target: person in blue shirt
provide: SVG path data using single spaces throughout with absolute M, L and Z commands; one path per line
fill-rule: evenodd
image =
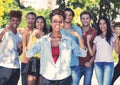
M 42 85 L 71 85 L 72 82 L 71 71 L 70 65 L 71 61 L 71 56 L 71 52 L 77 56 L 81 56 L 86 57 L 87 51 L 86 47 L 84 45 L 81 37 L 77 32 L 73 31 L 72 30 L 71 34 L 77 37 L 79 42 L 79 44 L 78 45 L 75 41 L 63 34 L 61 34 L 60 30 L 63 28 L 64 24 L 65 16 L 64 11 L 59 9 L 56 9 L 52 11 L 50 15 L 50 19 L 51 31 L 50 33 L 44 36 L 39 39 L 38 40 L 35 44 L 31 46 L 32 45 L 28 43 L 27 50 L 26 48 L 26 53 L 27 57 L 31 57 L 35 55 L 36 53 L 40 53 L 41 56 L 40 61 L 40 73 L 42 76 Z M 29 35 L 32 37 L 33 34 Z
M 78 38 L 70 33 L 73 31 L 75 31 L 81 36 L 82 36 L 82 32 L 81 28 L 72 24 L 73 16 L 74 18 L 74 13 L 72 9 L 70 8 L 65 8 L 64 10 L 66 18 L 65 19 L 65 23 L 63 29 L 61 29 L 61 33 L 69 37 L 74 40 L 78 45 L 79 43 Z M 72 76 L 73 81 L 72 85 L 79 85 L 79 75 L 78 77 L 79 71 L 79 61 L 78 57 L 75 57 L 77 56 L 72 53 L 74 52 L 71 53 L 72 57 L 71 62 Z

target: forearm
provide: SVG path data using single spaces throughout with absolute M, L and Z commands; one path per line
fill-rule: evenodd
M 32 40 L 33 36 L 31 35 L 30 34 L 29 40 L 27 46 L 27 50 L 29 50 L 32 46 Z
M 120 42 L 117 38 L 117 40 L 115 40 L 115 52 L 118 54 L 120 54 L 120 48 L 119 50 L 120 46 Z
M 1 42 L 4 35 L 6 31 L 3 30 L 0 34 L 0 42 Z
M 89 61 L 89 62 L 91 65 L 94 61 L 95 57 L 92 57 Z
M 94 53 L 91 47 L 89 42 L 87 42 L 88 48 L 88 50 L 91 56 L 94 56 Z
M 85 47 L 85 46 L 83 42 L 83 39 L 79 36 L 81 35 L 77 36 L 79 43 L 80 46 L 83 50 Z

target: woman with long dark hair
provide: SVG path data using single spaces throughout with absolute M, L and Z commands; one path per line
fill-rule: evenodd
M 41 85 L 41 80 L 42 78 L 40 74 L 39 75 L 40 67 L 40 54 L 39 53 L 35 55 L 34 54 L 34 58 L 31 58 L 28 63 L 26 67 L 25 68 L 27 75 L 27 85 Z M 48 31 L 45 18 L 42 16 L 37 16 L 35 19 L 34 24 L 34 28 L 35 28 L 31 34 L 29 38 L 29 43 L 28 41 L 29 45 L 33 45 L 37 40 L 43 36 L 48 33 Z
M 110 85 L 112 80 L 114 69 L 114 63 L 112 53 L 113 48 L 115 44 L 114 43 L 114 39 L 112 33 L 112 31 L 110 27 L 110 23 L 108 19 L 105 17 L 101 17 L 98 22 L 98 31 L 97 35 L 94 40 L 93 42 L 94 44 L 92 48 L 90 46 L 90 38 L 92 37 L 88 36 L 87 35 L 87 39 L 88 49 L 91 50 L 90 53 L 92 56 L 95 56 L 95 61 L 94 59 L 95 65 L 95 71 L 98 82 L 99 85 Z

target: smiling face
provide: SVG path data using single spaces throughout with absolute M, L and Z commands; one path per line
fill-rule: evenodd
M 88 27 L 90 25 L 91 19 L 89 15 L 88 14 L 84 14 L 80 16 L 82 17 L 80 18 L 83 26 L 86 27 Z
M 61 32 L 59 31 L 63 28 L 64 22 L 64 20 L 62 16 L 60 15 L 54 15 L 51 20 L 51 24 L 50 22 L 53 32 Z
M 19 25 L 21 21 L 22 20 L 16 17 L 12 17 L 10 20 L 10 27 L 12 30 L 16 30 Z
M 71 23 L 72 19 L 73 19 L 73 15 L 71 11 L 65 11 L 65 15 L 66 17 L 65 22 L 67 23 Z
M 27 15 L 26 19 L 28 27 L 30 27 L 30 28 L 34 26 L 35 16 L 31 14 L 30 14 L 28 15 Z
M 37 19 L 35 24 L 37 29 L 42 30 L 43 29 L 45 24 L 44 25 L 44 20 L 41 18 L 39 18 Z
M 106 32 L 107 30 L 107 25 L 104 19 L 101 19 L 99 22 L 99 27 L 102 32 Z

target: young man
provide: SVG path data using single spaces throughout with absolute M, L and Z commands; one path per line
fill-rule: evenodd
M 91 81 L 93 72 L 94 64 L 93 66 L 94 57 L 92 56 L 90 56 L 90 51 L 88 48 L 87 56 L 84 58 L 80 57 L 79 59 L 80 65 L 80 73 L 79 71 L 80 75 L 79 73 L 80 78 L 80 80 L 83 75 L 84 77 L 84 85 L 91 85 Z M 93 28 L 92 27 L 90 24 L 91 22 L 92 17 L 90 13 L 88 11 L 84 11 L 80 14 L 80 18 L 82 23 L 82 29 L 83 33 L 82 37 L 83 35 L 84 44 L 87 48 L 88 47 L 87 42 L 87 37 L 90 36 L 91 37 L 90 44 L 92 48 L 94 37 L 95 39 L 96 34 L 96 30 Z
M 29 60 L 30 59 L 26 57 L 26 53 L 24 51 L 25 47 L 26 48 L 29 38 L 30 34 L 33 32 L 34 28 L 34 23 L 36 16 L 37 15 L 33 12 L 28 12 L 26 16 L 27 27 L 23 29 L 18 29 L 18 31 L 22 34 L 23 38 L 23 51 L 21 61 L 21 71 L 22 81 L 22 85 L 27 85 L 27 76 L 23 74 L 24 69 Z
M 18 57 L 22 50 L 22 41 L 20 33 L 17 32 L 17 28 L 19 25 L 21 21 L 22 14 L 21 11 L 17 10 L 11 10 L 9 14 L 10 16 L 9 26 L 5 27 L 7 28 L 1 29 L 0 36 L 0 74 L 1 72 L 0 77 L 0 85 L 17 85 L 19 79 L 20 73 L 20 66 Z
M 74 18 L 74 13 L 72 9 L 71 8 L 67 8 L 64 10 L 66 18 L 65 21 L 64 27 L 65 28 L 61 29 L 61 33 L 65 35 L 66 35 L 72 39 L 78 44 L 79 44 L 77 37 L 71 34 L 72 31 L 76 31 L 78 34 L 82 36 L 82 32 L 81 28 L 78 27 L 72 24 L 73 16 Z M 72 82 L 73 84 L 71 85 L 79 85 L 79 75 L 78 77 L 79 71 L 79 61 L 78 57 L 73 54 L 73 51 L 71 55 L 72 55 L 71 63 L 72 75 L 72 76 L 73 81 Z

